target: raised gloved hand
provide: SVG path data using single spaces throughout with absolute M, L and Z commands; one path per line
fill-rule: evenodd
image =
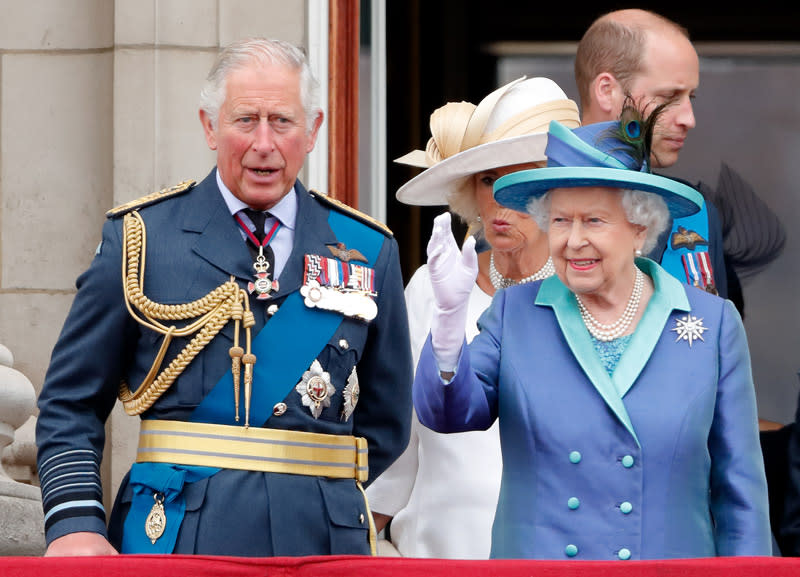
M 467 237 L 460 252 L 453 236 L 451 228 L 451 216 L 448 211 L 435 218 L 431 237 L 427 246 L 428 266 L 436 305 L 432 322 L 431 332 L 433 349 L 441 372 L 450 372 L 455 369 L 464 339 L 469 297 L 474 285 L 478 272 L 478 264 L 474 237 Z

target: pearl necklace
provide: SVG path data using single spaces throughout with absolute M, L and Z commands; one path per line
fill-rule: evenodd
M 621 317 L 615 322 L 611 324 L 602 324 L 593 317 L 577 294 L 575 296 L 583 321 L 592 336 L 599 341 L 607 342 L 618 338 L 626 332 L 632 322 L 635 315 L 639 307 L 644 285 L 644 274 L 637 268 L 633 290 L 626 307 Z
M 555 271 L 552 260 L 549 256 L 546 262 L 539 271 L 520 280 L 515 280 L 505 277 L 496 270 L 493 252 L 490 257 L 489 276 L 492 285 L 497 290 L 519 284 L 523 284 L 547 278 L 553 275 Z

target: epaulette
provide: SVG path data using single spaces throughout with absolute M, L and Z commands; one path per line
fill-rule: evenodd
M 183 193 L 191 189 L 195 184 L 195 180 L 186 180 L 178 184 L 149 194 L 132 201 L 120 205 L 106 212 L 106 216 L 109 218 L 117 217 L 133 210 L 147 206 L 175 196 Z
M 352 207 L 318 191 L 311 189 L 309 191 L 312 196 L 330 207 L 345 213 L 379 231 L 389 237 L 393 237 L 393 232 L 383 223 L 364 213 L 363 213 Z

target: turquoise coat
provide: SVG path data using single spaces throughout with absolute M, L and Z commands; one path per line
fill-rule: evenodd
M 646 559 L 772 554 L 766 482 L 758 434 L 756 403 L 745 331 L 732 302 L 681 284 L 649 259 L 639 259 L 636 264 L 654 280 L 655 292 L 612 377 L 602 365 L 570 292 L 557 277 L 500 291 L 479 321 L 481 332 L 463 351 L 454 378 L 447 384 L 440 379 L 429 339 L 422 353 L 414 385 L 414 404 L 421 423 L 440 432 L 486 429 L 499 417 L 504 467 L 501 491 L 493 530 L 492 557 L 555 559 Z M 681 331 L 687 317 L 696 319 L 695 330 Z

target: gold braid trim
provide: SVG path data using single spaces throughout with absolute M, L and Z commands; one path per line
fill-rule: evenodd
M 254 363 L 256 358 L 250 354 L 250 329 L 255 323 L 246 292 L 239 288 L 233 277 L 200 299 L 189 303 L 174 305 L 165 305 L 153 302 L 144 295 L 144 280 L 146 245 L 146 234 L 144 222 L 138 212 L 134 211 L 124 215 L 123 230 L 122 273 L 126 305 L 131 316 L 142 325 L 164 335 L 161 347 L 148 374 L 134 393 L 124 381 L 120 386 L 119 397 L 129 415 L 138 415 L 150 408 L 205 346 L 212 340 L 230 319 L 235 319 L 235 340 L 231 352 L 233 367 L 236 416 L 238 421 L 239 389 L 239 362 L 242 355 Z M 156 374 L 161 366 L 168 347 L 174 337 L 184 337 L 197 333 L 185 347 L 156 378 Z M 173 320 L 197 319 L 181 327 L 162 324 L 160 320 Z M 246 336 L 246 351 L 238 347 L 240 325 L 244 325 Z M 249 409 L 249 383 L 246 379 L 246 409 Z

